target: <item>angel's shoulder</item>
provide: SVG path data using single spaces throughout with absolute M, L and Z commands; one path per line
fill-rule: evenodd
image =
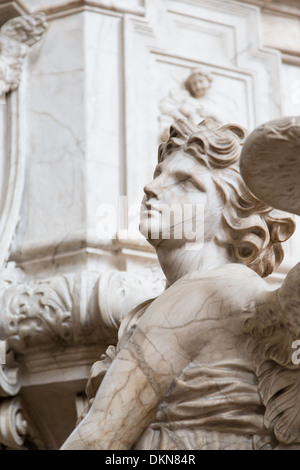
M 186 319 L 214 318 L 217 319 L 240 316 L 250 304 L 255 306 L 256 300 L 258 296 L 262 296 L 267 290 L 266 283 L 253 271 L 247 267 L 236 264 L 232 264 L 205 271 L 197 271 L 189 273 L 181 278 L 173 284 L 163 293 L 148 307 L 147 312 L 154 319 L 155 311 L 167 314 L 171 311 L 174 318 L 180 318 L 182 314 Z
M 225 280 L 232 279 L 234 283 L 239 283 L 251 279 L 256 282 L 259 281 L 264 281 L 255 271 L 244 265 L 237 263 L 229 263 L 220 266 L 213 269 L 205 270 L 200 270 L 194 271 L 182 277 L 177 283 L 188 281 L 197 280 L 201 281 L 206 280 L 210 280 L 218 282 Z
M 270 289 L 265 280 L 260 277 L 256 272 L 244 265 L 231 263 L 214 269 L 203 271 L 195 271 L 185 276 L 175 283 L 174 287 L 178 289 L 186 290 L 187 295 L 193 291 L 194 293 L 199 292 L 199 295 L 203 295 L 212 296 L 216 299 L 223 298 L 224 300 L 234 298 L 243 300 L 256 297 L 262 295 Z

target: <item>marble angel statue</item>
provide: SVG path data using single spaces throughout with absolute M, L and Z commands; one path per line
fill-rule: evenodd
M 286 118 L 263 125 L 247 137 L 245 130 L 237 125 L 209 126 L 204 121 L 197 125 L 180 119 L 171 127 L 169 141 L 160 145 L 153 181 L 145 186 L 141 212 L 140 229 L 154 247 L 168 282 L 168 288 L 154 300 L 146 301 L 127 315 L 121 325 L 116 350 L 110 347 L 105 358 L 94 364 L 87 389 L 90 405 L 89 411 L 63 445 L 61 449 L 118 449 L 175 450 L 238 449 L 242 450 L 279 449 L 300 449 L 300 365 L 293 363 L 293 342 L 300 338 L 300 264 L 291 270 L 280 288 L 275 290 L 264 280 L 281 262 L 284 254 L 282 245 L 292 234 L 295 228 L 293 218 L 279 209 L 296 211 L 300 206 L 299 174 L 300 118 Z M 173 236 L 179 225 L 190 227 L 183 213 L 180 223 L 172 224 L 164 214 L 164 208 L 175 203 L 179 206 L 192 205 L 194 218 L 201 216 L 204 229 L 192 237 L 185 229 L 181 238 Z M 277 169 L 281 175 L 281 186 L 275 186 Z M 246 185 L 240 174 L 240 158 L 242 172 L 253 192 Z M 269 205 L 273 200 L 273 195 L 277 211 Z M 197 213 L 197 206 L 205 209 Z

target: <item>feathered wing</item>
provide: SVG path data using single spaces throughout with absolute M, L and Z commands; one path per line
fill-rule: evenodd
M 255 369 L 262 401 L 266 408 L 264 419 L 265 426 L 273 432 L 280 443 L 289 445 L 299 443 L 300 449 L 300 366 L 295 359 L 294 341 L 300 340 L 300 263 L 290 271 L 283 284 L 278 290 L 271 292 L 257 304 L 256 316 L 246 319 L 245 328 L 249 336 L 249 350 Z
M 271 361 L 265 361 L 261 368 L 257 370 L 257 374 L 259 382 L 259 388 L 262 400 L 266 408 L 264 420 L 265 425 L 268 429 L 272 429 L 279 442 L 286 444 L 300 442 L 300 374 L 298 370 L 290 370 Z

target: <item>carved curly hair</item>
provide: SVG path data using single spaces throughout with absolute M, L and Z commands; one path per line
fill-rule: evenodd
M 181 150 L 192 156 L 211 171 L 212 179 L 223 199 L 224 207 L 222 214 L 223 222 L 223 228 L 216 236 L 216 240 L 219 244 L 226 245 L 233 261 L 246 265 L 263 277 L 269 276 L 278 265 L 283 261 L 284 254 L 282 243 L 292 236 L 295 229 L 295 221 L 284 213 L 274 210 L 255 197 L 244 183 L 239 170 L 239 160 L 242 146 L 247 136 L 246 130 L 238 125 L 232 124 L 221 126 L 208 120 L 204 120 L 197 126 L 186 120 L 178 120 L 170 127 L 170 136 L 167 142 L 161 144 L 158 153 L 158 159 L 159 163 L 176 150 Z

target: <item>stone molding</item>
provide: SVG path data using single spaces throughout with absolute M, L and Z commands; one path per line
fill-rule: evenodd
M 43 11 L 52 18 L 58 14 L 72 12 L 76 9 L 84 7 L 88 7 L 106 10 L 117 13 L 127 13 L 140 16 L 145 14 L 145 0 L 69 0 L 19 0 L 19 3 L 27 12 L 34 13 L 38 11 Z
M 237 0 L 241 3 L 245 4 L 249 4 L 260 7 L 264 13 L 274 13 L 281 14 L 289 16 L 300 16 L 300 6 L 298 0 Z
M 159 270 L 149 269 L 144 273 L 133 273 L 111 270 L 101 275 L 91 272 L 74 273 L 45 280 L 25 282 L 1 281 L 0 290 L 0 303 L 2 312 L 0 326 L 2 339 L 6 341 L 9 348 L 14 352 L 22 356 L 34 352 L 38 355 L 48 350 L 58 351 L 66 348 L 104 341 L 109 337 L 116 336 L 120 322 L 126 313 L 145 300 L 159 295 L 164 289 L 164 280 Z M 12 371 L 6 382 L 12 379 Z

